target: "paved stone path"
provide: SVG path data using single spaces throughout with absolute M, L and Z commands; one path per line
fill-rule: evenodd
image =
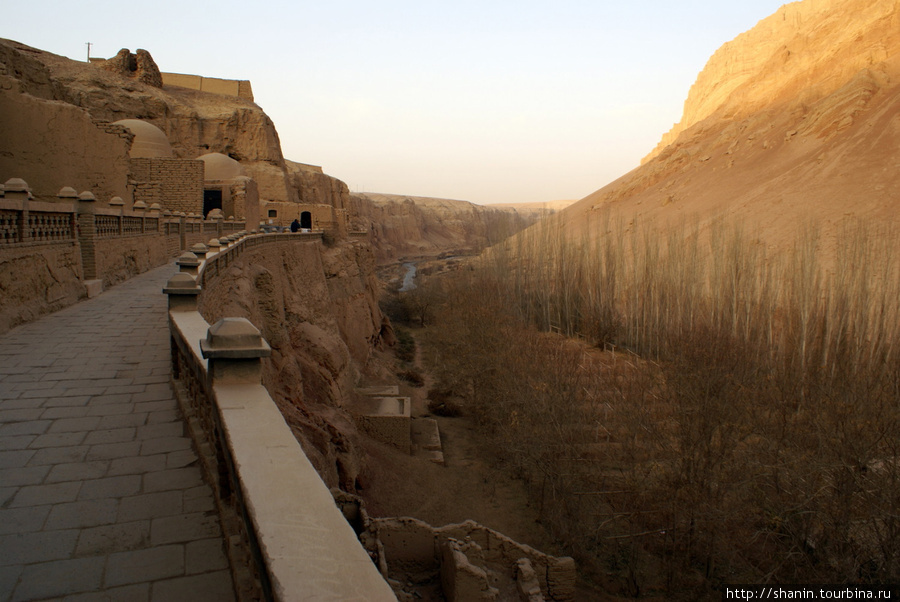
M 125 282 L 96 297 L 0 335 L 0 601 L 46 600 L 232 601 L 232 582 L 211 489 L 204 481 L 170 385 L 170 357 L 165 295 L 160 292 L 175 266 L 164 266 Z

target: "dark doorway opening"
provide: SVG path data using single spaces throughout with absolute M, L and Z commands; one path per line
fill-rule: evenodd
M 203 211 L 203 217 L 207 216 L 209 212 L 215 209 L 222 209 L 222 190 L 204 190 Z
M 302 211 L 300 217 L 300 228 L 312 229 L 312 223 L 311 212 L 307 211 Z

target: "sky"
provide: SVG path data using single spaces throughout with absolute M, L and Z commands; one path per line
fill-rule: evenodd
M 325 172 L 346 182 L 352 192 L 375 192 L 467 200 L 481 204 L 580 199 L 633 169 L 680 117 L 688 91 L 710 56 L 722 45 L 776 11 L 784 0 L 552 0 L 363 1 L 355 0 L 205 2 L 162 0 L 134 3 L 106 1 L 33 0 L 7 3 L 0 29 L 0 36 L 77 60 L 86 60 L 88 41 L 92 56 L 110 58 L 123 48 L 148 50 L 162 71 L 251 81 L 256 103 L 274 120 L 286 159 L 323 166 Z

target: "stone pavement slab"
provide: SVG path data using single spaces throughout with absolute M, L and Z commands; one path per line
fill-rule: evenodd
M 233 586 L 212 491 L 205 482 L 170 384 L 170 354 L 164 284 L 176 269 L 166 265 L 129 280 L 100 295 L 0 335 L 0 602 L 34 600 L 125 600 L 130 601 L 233 600 Z

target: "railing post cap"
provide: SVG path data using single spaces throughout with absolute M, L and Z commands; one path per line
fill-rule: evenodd
M 154 203 L 149 206 L 149 210 L 152 211 L 157 211 L 157 212 L 161 210 L 161 205 L 158 203 Z
M 113 196 L 109 201 L 109 205 L 111 206 L 115 206 L 122 207 L 125 205 L 125 201 L 119 196 Z
M 137 200 L 133 205 L 133 209 L 136 210 L 144 210 L 147 208 L 147 204 L 142 200 Z
M 221 246 L 226 247 L 233 241 L 228 238 L 229 237 L 223 237 L 218 239 Z
M 196 280 L 189 274 L 184 272 L 180 272 L 173 275 L 167 282 L 163 290 L 164 294 L 175 295 L 196 295 L 200 293 L 200 288 Z
M 212 238 L 207 244 L 207 248 L 208 247 L 211 249 L 219 249 L 221 246 L 220 240 L 216 238 Z
M 200 264 L 200 262 L 196 255 L 189 251 L 184 251 L 178 258 L 175 263 L 180 266 L 185 267 L 198 267 Z
M 20 178 L 9 178 L 4 184 L 4 190 L 7 192 L 31 192 L 30 188 L 26 181 Z
M 167 209 L 163 211 L 163 216 L 167 217 L 171 217 L 173 215 L 171 211 Z
M 208 246 L 202 243 L 197 243 L 192 246 L 190 250 L 193 254 L 202 253 L 204 254 L 208 252 Z
M 61 188 L 57 194 L 57 197 L 63 199 L 78 199 L 79 195 L 77 191 L 72 187 L 66 186 Z
M 79 200 L 83 202 L 95 202 L 96 198 L 94 194 L 90 191 L 82 191 L 78 196 Z
M 200 341 L 201 352 L 204 358 L 211 359 L 225 358 L 230 359 L 252 359 L 271 356 L 271 348 L 261 335 L 260 331 L 245 318 L 235 318 L 223 318 L 208 328 L 206 339 Z

